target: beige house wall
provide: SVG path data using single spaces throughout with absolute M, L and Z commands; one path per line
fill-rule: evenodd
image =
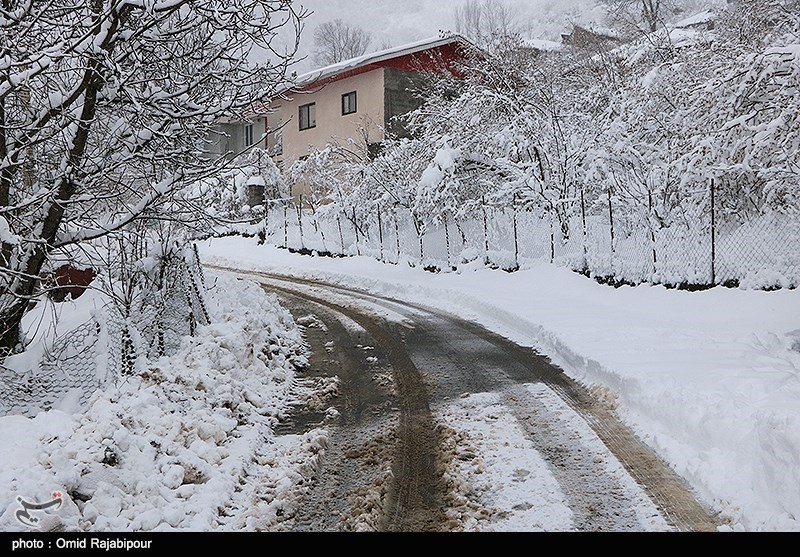
M 346 144 L 351 137 L 366 148 L 367 144 L 384 140 L 384 68 L 377 68 L 371 71 L 329 83 L 317 90 L 296 94 L 290 99 L 281 101 L 278 120 L 282 122 L 282 156 L 276 157 L 286 171 L 296 161 L 309 154 L 312 147 L 321 150 L 331 143 Z M 305 130 L 299 130 L 299 107 L 314 102 L 316 106 L 316 127 Z M 354 91 L 357 96 L 357 112 L 342 116 L 342 95 Z

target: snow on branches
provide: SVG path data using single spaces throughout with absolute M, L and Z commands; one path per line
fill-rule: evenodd
M 297 41 L 282 48 L 284 29 L 299 34 L 303 13 L 296 12 L 290 3 L 276 0 L 170 1 L 149 0 L 142 2 L 99 0 L 62 3 L 10 1 L 0 11 L 0 185 L 0 214 L 9 229 L 0 246 L 0 350 L 13 350 L 21 340 L 17 324 L 35 295 L 39 272 L 55 252 L 131 226 L 136 220 L 179 220 L 204 214 L 178 195 L 187 185 L 218 172 L 228 161 L 209 159 L 204 147 L 216 121 L 238 116 L 255 101 L 281 85 Z
M 618 283 L 648 281 L 676 284 L 747 283 L 759 257 L 779 265 L 780 285 L 800 284 L 800 264 L 788 246 L 800 241 L 797 228 L 784 218 L 797 219 L 800 202 L 798 191 L 800 31 L 794 0 L 732 4 L 718 16 L 708 12 L 673 27 L 664 26 L 630 41 L 584 41 L 546 52 L 511 37 L 504 48 L 466 62 L 461 78 L 434 79 L 419 93 L 424 103 L 407 117 L 408 138 L 389 139 L 378 154 L 361 162 L 345 181 L 327 181 L 328 163 L 317 167 L 317 184 L 339 184 L 331 212 L 346 212 L 366 224 L 379 206 L 410 215 L 418 236 L 421 260 L 426 228 L 457 228 L 466 247 L 462 224 L 483 220 L 482 251 L 488 251 L 487 214 L 512 214 L 513 242 L 517 244 L 517 224 L 526 214 L 546 224 L 536 229 L 550 235 L 548 255 L 580 270 Z

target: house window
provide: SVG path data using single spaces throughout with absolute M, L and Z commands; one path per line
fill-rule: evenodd
M 304 130 L 316 127 L 316 116 L 315 103 L 310 103 L 299 107 L 299 130 Z
M 244 147 L 248 147 L 254 144 L 254 133 L 253 124 L 247 124 L 244 128 Z
M 342 95 L 342 115 L 351 114 L 357 112 L 357 96 L 355 91 Z

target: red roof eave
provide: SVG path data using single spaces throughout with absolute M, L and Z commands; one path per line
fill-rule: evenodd
M 440 39 L 430 46 L 408 51 L 399 48 L 393 53 L 377 53 L 358 65 L 347 67 L 343 65 L 341 70 L 325 74 L 325 67 L 320 72 L 320 77 L 313 79 L 314 72 L 305 75 L 311 76 L 306 83 L 288 87 L 279 93 L 253 107 L 251 114 L 261 116 L 269 112 L 269 108 L 276 100 L 287 99 L 287 95 L 296 94 L 309 94 L 319 90 L 328 84 L 383 68 L 391 68 L 412 71 L 448 72 L 461 77 L 461 72 L 455 67 L 454 62 L 459 59 L 463 59 L 467 50 L 475 47 L 459 36 L 448 39 Z

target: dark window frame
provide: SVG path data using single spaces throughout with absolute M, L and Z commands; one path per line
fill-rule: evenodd
M 298 110 L 299 126 L 299 130 L 302 131 L 315 128 L 316 126 L 316 103 L 311 102 L 300 106 Z
M 358 111 L 357 104 L 357 91 L 352 91 L 342 95 L 341 105 L 342 111 L 342 116 L 356 113 Z
M 245 124 L 244 129 L 244 141 L 245 147 L 249 147 L 255 144 L 254 124 Z

